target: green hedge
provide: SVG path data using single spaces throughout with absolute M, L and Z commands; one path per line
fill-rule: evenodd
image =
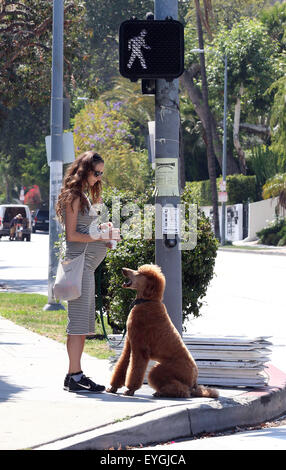
M 236 175 L 228 175 L 226 178 L 226 186 L 228 194 L 228 204 L 246 203 L 249 199 L 252 202 L 257 201 L 256 176 L 246 176 L 239 174 Z M 185 190 L 189 195 L 189 199 L 194 203 L 196 203 L 200 206 L 208 206 L 212 204 L 210 180 L 204 180 L 206 181 L 190 182 L 186 182 Z M 222 180 L 221 176 L 220 178 L 217 178 L 217 189 L 219 192 L 219 185 Z

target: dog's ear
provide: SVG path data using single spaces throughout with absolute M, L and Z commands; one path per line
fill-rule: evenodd
M 153 279 L 146 276 L 146 281 L 144 290 L 143 295 L 144 298 L 149 298 L 154 296 L 156 289 L 156 284 Z

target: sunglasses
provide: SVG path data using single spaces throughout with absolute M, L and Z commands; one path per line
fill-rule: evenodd
M 101 176 L 105 173 L 103 172 L 94 170 L 93 173 L 95 177 Z

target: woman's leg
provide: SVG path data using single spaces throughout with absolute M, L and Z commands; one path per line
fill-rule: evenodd
M 81 371 L 81 357 L 83 352 L 85 341 L 86 335 L 67 335 L 67 348 L 69 359 L 69 369 L 68 373 L 71 374 Z

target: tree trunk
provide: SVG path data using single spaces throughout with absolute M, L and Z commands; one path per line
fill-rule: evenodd
M 180 186 L 180 190 L 183 191 L 185 186 L 185 168 L 184 153 L 184 149 L 183 132 L 182 125 L 180 121 L 179 136 L 179 166 Z
M 203 125 L 204 129 L 206 128 L 206 121 L 205 110 L 202 101 L 202 96 L 200 90 L 195 86 L 193 82 L 193 78 L 198 72 L 199 64 L 193 64 L 192 67 L 184 72 L 180 79 L 182 84 L 186 90 L 190 99 L 194 106 L 196 112 Z M 212 131 L 213 145 L 217 161 L 222 169 L 222 145 L 221 138 L 217 130 L 217 124 L 215 119 L 213 115 L 210 110 L 211 127 Z M 240 173 L 240 169 L 236 159 L 235 160 L 233 156 L 230 152 L 227 156 L 227 174 L 231 174 Z
M 213 147 L 211 122 L 209 105 L 208 104 L 208 91 L 204 53 L 200 53 L 200 59 L 202 83 L 202 87 L 203 105 L 205 113 L 205 132 L 207 144 L 207 149 L 208 169 L 211 186 L 212 199 L 213 207 L 213 218 L 214 230 L 216 238 L 220 239 L 219 219 L 218 212 L 218 204 L 216 180 L 216 168 L 215 163 L 216 159 Z M 199 44 L 199 48 L 203 50 L 204 48 L 203 34 L 200 15 L 200 4 L 199 0 L 195 0 L 197 23 L 198 38 Z
M 245 154 L 241 146 L 239 138 L 240 119 L 241 111 L 241 97 L 243 93 L 244 89 L 243 85 L 241 85 L 235 106 L 234 120 L 233 131 L 233 138 L 234 146 L 237 152 L 239 159 L 241 172 L 245 175 L 246 173 L 246 167 Z

